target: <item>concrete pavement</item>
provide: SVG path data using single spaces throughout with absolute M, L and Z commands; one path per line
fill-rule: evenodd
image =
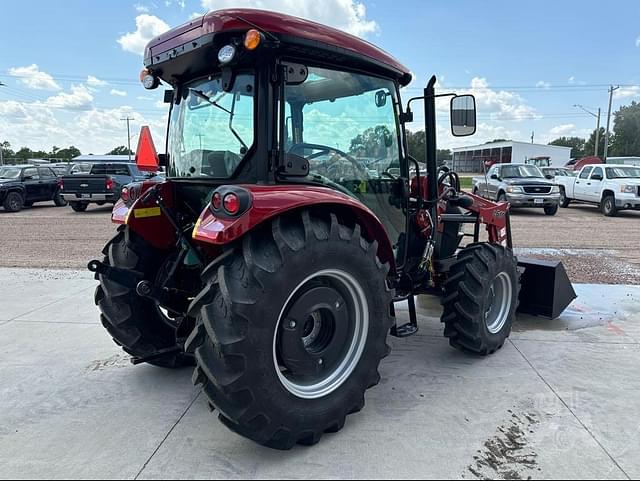
M 437 304 L 425 298 L 419 304 L 421 332 L 408 340 L 391 340 L 393 354 L 381 364 L 382 384 L 368 392 L 366 409 L 349 419 L 343 432 L 325 436 L 319 445 L 283 453 L 262 448 L 226 430 L 209 411 L 203 395 L 191 383 L 191 369 L 172 371 L 146 366 L 132 367 L 101 326 L 92 299 L 95 281 L 85 272 L 0 269 L 0 478 L 140 478 L 436 478 L 571 479 L 582 478 L 625 479 L 640 477 L 640 287 L 577 285 L 579 298 L 560 321 L 548 321 L 526 317 L 519 319 L 510 342 L 497 355 L 484 359 L 469 357 L 449 348 L 442 335 Z

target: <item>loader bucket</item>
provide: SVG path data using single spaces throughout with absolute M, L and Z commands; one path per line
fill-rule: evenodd
M 558 261 L 547 261 L 525 258 L 518 258 L 518 265 L 522 273 L 519 312 L 555 319 L 578 297 L 575 292 L 562 263 Z

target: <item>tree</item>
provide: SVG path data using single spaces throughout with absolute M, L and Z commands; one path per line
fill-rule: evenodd
M 426 137 L 424 131 L 412 132 L 407 130 L 407 141 L 409 154 L 416 159 L 419 163 L 426 163 L 425 152 Z
M 5 142 L 0 143 L 0 148 L 2 152 L 2 158 L 4 163 L 7 163 L 8 159 L 12 159 L 15 155 L 14 151 L 11 148 L 11 144 L 7 141 L 3 141 Z
M 65 149 L 60 149 L 56 150 L 51 153 L 50 157 L 62 160 L 68 161 L 76 157 L 81 155 L 80 150 L 74 146 L 71 146 Z M 53 148 L 56 149 L 56 147 Z
M 352 139 L 350 146 L 350 152 L 364 157 L 375 158 L 380 158 L 386 156 L 386 150 L 393 145 L 394 135 L 386 125 L 379 125 L 368 129 L 363 133 Z
M 614 142 L 610 142 L 609 155 L 614 156 L 640 156 L 640 103 L 633 101 L 630 105 L 621 107 L 614 115 L 614 127 L 615 137 Z
M 134 155 L 134 152 L 129 149 L 128 147 L 124 146 L 118 146 L 110 151 L 105 155 Z
M 594 129 L 589 138 L 586 142 L 584 148 L 584 156 L 592 156 L 596 153 L 595 146 L 595 142 L 597 129 Z M 599 138 L 598 157 L 602 157 L 604 152 L 604 147 L 606 131 L 605 127 L 600 127 Z M 615 140 L 615 137 L 611 133 L 609 143 L 611 148 Z
M 567 147 L 571 147 L 571 158 L 581 158 L 585 157 L 585 139 L 578 137 L 564 137 L 564 136 L 550 142 L 549 145 L 562 146 Z

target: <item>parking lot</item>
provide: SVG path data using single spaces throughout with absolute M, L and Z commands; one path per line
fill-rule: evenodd
M 623 213 L 617 218 L 605 218 L 593 207 L 573 206 L 550 218 L 536 211 L 517 211 L 513 217 L 514 238 L 520 255 L 564 260 L 580 298 L 555 322 L 519 315 L 509 342 L 495 355 L 481 360 L 450 349 L 442 335 L 439 303 L 427 297 L 418 301 L 420 332 L 408 340 L 391 339 L 392 353 L 381 365 L 382 383 L 367 394 L 367 407 L 362 413 L 351 416 L 340 434 L 326 436 L 318 446 L 282 452 L 262 448 L 226 430 L 209 411 L 204 395 L 191 384 L 191 369 L 169 371 L 146 365 L 134 366 L 103 330 L 93 301 L 94 279 L 84 268 L 88 260 L 99 256 L 103 245 L 114 233 L 109 207 L 92 207 L 85 213 L 42 205 L 14 214 L 0 213 L 0 300 L 0 454 L 0 478 L 118 478 L 141 479 L 164 478 L 356 478 L 571 479 L 590 477 L 606 479 L 632 479 L 640 476 L 640 386 L 637 374 L 640 364 L 640 286 L 640 254 L 637 248 L 638 213 Z M 406 318 L 408 312 L 400 305 L 397 315 Z
M 638 224 L 640 212 L 621 212 L 617 218 L 605 218 L 596 207 L 573 205 L 567 209 L 561 209 L 555 217 L 544 216 L 540 210 L 524 209 L 515 211 L 512 218 L 514 241 L 519 255 L 549 259 L 557 259 L 564 262 L 573 281 L 583 283 L 640 284 L 640 250 L 638 246 Z M 69 208 L 56 208 L 47 204 L 41 204 L 11 215 L 0 210 L 0 267 L 37 267 L 83 269 L 89 260 L 99 257 L 104 244 L 114 234 L 115 226 L 110 221 L 111 206 L 90 206 L 86 213 L 75 213 Z

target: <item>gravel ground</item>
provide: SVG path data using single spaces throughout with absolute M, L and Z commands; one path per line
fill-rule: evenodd
M 640 284 L 640 243 L 639 230 L 640 212 L 622 212 L 617 218 L 606 218 L 593 206 L 572 206 L 567 209 L 561 209 L 557 216 L 549 217 L 537 210 L 516 210 L 512 217 L 513 233 L 518 255 L 547 259 L 556 259 L 564 262 L 573 281 L 585 283 Z M 0 267 L 84 268 L 89 260 L 100 257 L 102 246 L 114 235 L 115 227 L 110 221 L 111 206 L 98 207 L 91 205 L 86 213 L 75 213 L 69 207 L 60 208 L 42 204 L 18 213 L 6 213 L 0 209 Z

